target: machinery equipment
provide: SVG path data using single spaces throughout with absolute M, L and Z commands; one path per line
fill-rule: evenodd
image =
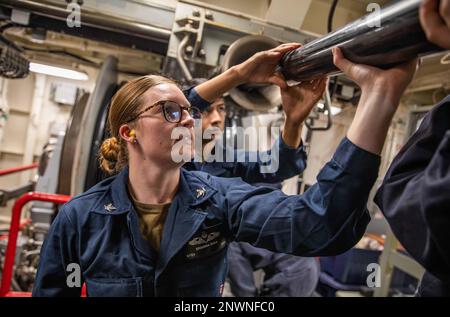
M 197 6 L 182 0 L 178 2 L 175 10 L 143 1 L 123 1 L 135 10 L 116 8 L 116 12 L 110 14 L 97 12 L 91 7 L 83 8 L 82 28 L 78 30 L 66 27 L 65 20 L 67 13 L 63 4 L 48 0 L 2 0 L 0 4 L 0 11 L 8 13 L 13 10 L 32 11 L 27 28 L 42 28 L 63 33 L 153 52 L 165 57 L 161 72 L 176 79 L 191 79 L 195 77 L 206 77 L 214 69 L 226 70 L 260 51 L 272 48 L 283 42 L 307 42 L 304 46 L 287 54 L 280 63 L 280 70 L 287 79 L 297 82 L 338 73 L 332 61 L 331 48 L 337 45 L 341 47 L 346 57 L 356 62 L 382 67 L 389 67 L 414 57 L 435 52 L 439 49 L 428 42 L 421 29 L 418 17 L 419 0 L 409 0 L 399 1 L 377 13 L 373 13 L 319 39 L 313 34 L 284 27 L 233 12 Z M 86 190 L 103 178 L 97 163 L 97 154 L 100 143 L 107 134 L 106 120 L 109 101 L 118 88 L 118 60 L 111 56 L 104 61 L 93 92 L 82 97 L 75 106 L 65 135 L 58 140 L 57 148 L 36 186 L 40 191 L 46 175 L 58 181 L 46 187 L 45 193 L 75 195 Z M 18 241 L 18 249 L 15 256 L 16 269 L 13 275 L 13 289 L 27 291 L 33 281 L 44 229 L 48 228 L 56 208 L 54 204 L 66 201 L 46 198 L 34 203 L 31 214 L 35 225 L 25 229 L 25 233 Z M 237 126 L 235 120 L 249 114 L 269 112 L 281 104 L 279 89 L 271 85 L 242 85 L 230 91 L 229 98 L 234 106 L 229 107 L 228 122 L 230 126 Z M 0 45 L 0 73 L 11 78 L 19 78 L 28 75 L 28 61 L 10 47 Z M 331 122 L 331 97 L 326 95 L 323 113 L 330 119 L 326 126 L 318 129 L 329 129 Z M 313 121 L 318 118 L 318 113 L 305 123 L 313 130 Z M 0 250 L 6 248 L 6 239 L 0 240 Z M 9 285 L 5 284 L 4 291 L 9 290 Z M 13 274 L 8 270 L 8 279 Z

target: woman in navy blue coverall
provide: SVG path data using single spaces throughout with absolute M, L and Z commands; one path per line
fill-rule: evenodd
M 41 258 L 33 291 L 33 296 L 80 296 L 81 288 L 68 283 L 69 267 L 80 266 L 81 282 L 86 283 L 88 296 L 220 296 L 227 270 L 226 252 L 228 241 L 245 241 L 255 246 L 278 252 L 307 256 L 332 255 L 341 253 L 352 247 L 362 236 L 370 217 L 366 208 L 369 192 L 377 177 L 381 151 L 390 122 L 398 104 L 398 100 L 393 99 L 390 90 L 404 90 L 414 72 L 415 64 L 409 63 L 390 70 L 397 75 L 394 82 L 383 77 L 379 81 L 385 88 L 382 95 L 376 98 L 367 94 L 368 87 L 363 86 L 361 100 L 347 135 L 338 147 L 333 157 L 320 171 L 316 183 L 302 195 L 288 196 L 278 190 L 266 187 L 254 187 L 237 178 L 226 179 L 199 172 L 182 169 L 183 162 L 174 162 L 171 154 L 174 144 L 183 140 L 170 138 L 174 127 L 185 127 L 191 133 L 184 141 L 189 145 L 183 154 L 193 155 L 193 130 L 195 113 L 181 90 L 171 80 L 158 76 L 144 76 L 130 81 L 117 92 L 111 103 L 109 117 L 111 137 L 102 143 L 102 168 L 118 174 L 103 181 L 65 204 L 59 212 L 52 225 L 41 252 Z M 170 203 L 158 252 L 141 235 L 138 216 L 131 200 L 129 189 L 137 201 L 146 204 L 159 204 Z M 337 52 L 335 64 L 344 69 L 349 63 Z M 233 70 L 237 76 L 244 76 L 238 67 Z

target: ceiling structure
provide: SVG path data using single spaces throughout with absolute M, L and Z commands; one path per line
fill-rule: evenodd
M 65 0 L 0 0 L 0 14 L 7 16 L 13 6 L 31 9 L 30 26 L 3 24 L 3 36 L 23 49 L 28 59 L 75 67 L 79 64 L 97 67 L 109 54 L 118 57 L 120 72 L 132 74 L 144 74 L 160 70 L 165 56 L 178 1 L 144 0 L 84 0 L 82 7 L 82 19 L 91 23 L 78 30 L 67 29 L 63 17 L 68 13 L 64 11 L 67 4 Z M 264 20 L 319 36 L 327 33 L 328 17 L 333 0 L 249 0 L 244 3 L 240 0 L 221 1 L 217 0 L 180 0 L 185 3 L 203 5 L 239 13 L 254 19 Z M 450 86 L 450 64 L 440 62 L 445 54 L 424 59 L 422 66 L 408 92 L 414 93 L 425 87 L 437 86 L 446 88 Z M 332 26 L 334 30 L 368 13 L 368 6 L 373 0 L 339 0 L 334 14 Z M 387 0 L 376 1 L 382 7 L 390 2 Z M 101 28 L 91 28 L 95 24 Z

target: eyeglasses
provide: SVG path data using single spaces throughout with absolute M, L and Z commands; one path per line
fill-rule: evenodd
M 198 108 L 194 107 L 184 107 L 175 102 L 168 100 L 162 100 L 164 101 L 159 101 L 153 104 L 141 111 L 137 114 L 131 119 L 125 123 L 129 123 L 137 119 L 144 113 L 153 108 L 157 106 L 162 106 L 162 110 L 165 120 L 170 123 L 177 123 L 181 122 L 183 110 L 186 110 L 193 119 L 201 119 L 201 112 Z

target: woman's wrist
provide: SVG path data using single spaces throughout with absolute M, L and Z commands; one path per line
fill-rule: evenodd
M 370 93 L 368 94 L 363 92 L 360 99 L 355 116 L 347 134 L 348 139 L 358 146 L 372 153 L 379 155 L 381 153 L 390 124 L 398 106 L 398 102 L 392 96 L 375 93 Z
M 361 87 L 361 96 L 360 100 L 365 99 L 378 99 L 382 100 L 387 104 L 394 104 L 394 105 L 398 104 L 403 93 L 403 90 L 401 91 L 395 87 L 391 87 L 390 83 L 371 83 L 373 84 Z
M 368 91 L 366 90 L 362 90 L 360 99 L 357 107 L 365 108 L 366 107 L 372 107 L 376 108 L 377 112 L 379 111 L 381 115 L 389 115 L 395 113 L 401 97 L 397 93 L 391 92 L 387 89 L 385 91 L 377 90 Z

